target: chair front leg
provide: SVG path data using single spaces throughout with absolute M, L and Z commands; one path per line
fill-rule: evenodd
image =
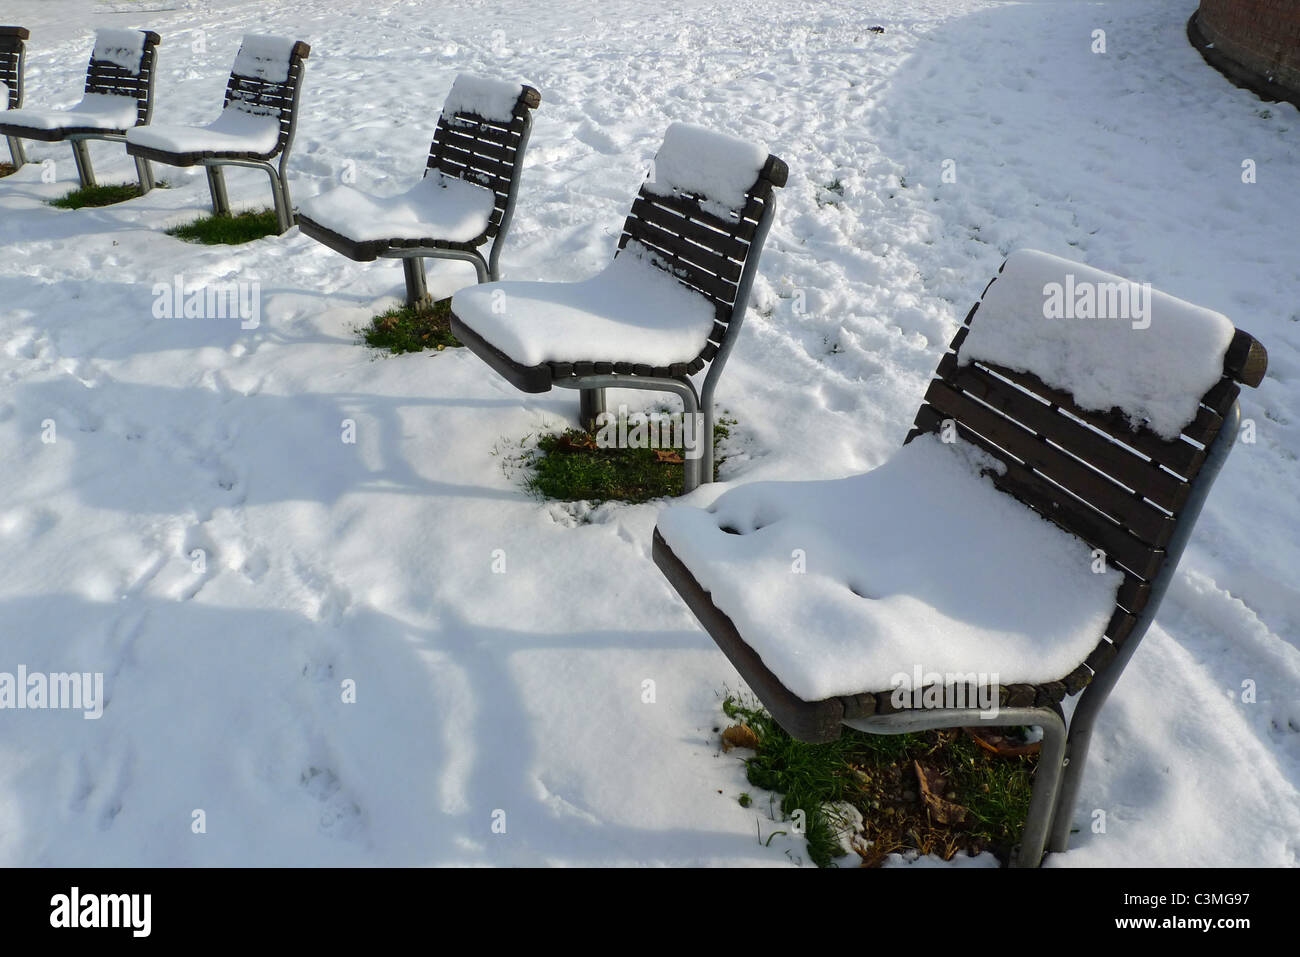
M 416 256 L 408 256 L 402 258 L 406 292 L 406 302 L 408 306 L 417 309 L 429 305 L 429 295 L 427 289 L 426 275 L 422 257 Z
M 140 156 L 134 157 L 142 195 L 148 193 L 155 187 L 156 183 L 153 176 L 152 167 L 149 160 Z
M 13 164 L 16 169 L 26 165 L 27 160 L 22 142 L 19 137 L 11 136 L 7 136 L 7 141 Z
M 97 185 L 87 141 L 79 138 L 71 141 L 71 146 L 80 184 L 83 189 L 93 188 Z
M 214 216 L 230 216 L 230 208 L 223 170 L 219 166 L 211 165 L 206 165 L 205 170 L 211 198 L 211 203 Z

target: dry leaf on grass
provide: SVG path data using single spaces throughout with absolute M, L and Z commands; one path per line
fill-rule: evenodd
M 1000 757 L 1015 757 L 1039 754 L 1041 748 L 1041 741 L 1028 743 L 1007 736 L 997 731 L 967 728 L 966 732 L 982 750 Z
M 968 809 L 942 797 L 944 786 L 943 778 L 935 771 L 924 769 L 918 761 L 913 762 L 923 799 L 927 808 L 935 821 L 942 824 L 953 825 L 964 823 L 969 815 Z
M 723 750 L 728 751 L 734 748 L 745 748 L 757 750 L 759 742 L 756 733 L 749 726 L 737 724 L 726 728 L 722 733 Z
M 659 449 L 655 451 L 658 462 L 673 464 L 683 464 L 685 459 L 676 451 Z

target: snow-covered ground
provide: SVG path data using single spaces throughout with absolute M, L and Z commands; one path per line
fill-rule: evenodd
M 0 185 L 0 671 L 104 671 L 107 705 L 100 720 L 54 711 L 0 711 L 0 864 L 772 864 L 807 861 L 802 841 L 776 836 L 764 800 L 742 809 L 743 766 L 718 748 L 719 694 L 738 677 L 648 560 L 657 504 L 582 509 L 532 500 L 502 466 L 523 437 L 573 419 L 574 394 L 519 395 L 465 350 L 383 359 L 355 343 L 354 328 L 401 296 L 399 266 L 353 263 L 297 233 L 235 248 L 188 246 L 161 231 L 202 212 L 208 197 L 201 172 L 158 169 L 173 188 L 112 208 L 66 212 L 44 205 L 74 184 L 68 147 L 30 144 L 33 161 L 56 160 L 57 183 L 30 165 Z M 148 27 L 162 34 L 156 119 L 176 124 L 211 121 L 243 32 L 287 34 L 313 46 L 291 176 L 297 201 L 337 185 L 353 160 L 357 187 L 393 195 L 420 176 L 437 112 L 458 70 L 527 80 L 542 92 L 517 218 L 502 263 L 508 279 L 581 279 L 608 262 L 629 203 L 669 122 L 683 119 L 767 144 L 791 165 L 747 324 L 718 396 L 737 420 L 725 480 L 836 478 L 877 466 L 900 444 L 946 340 L 1009 249 L 1035 247 L 1125 275 L 1226 314 L 1269 348 L 1269 377 L 1242 400 L 1257 437 L 1229 459 L 1161 614 L 1104 712 L 1075 817 L 1082 830 L 1057 865 L 1292 865 L 1300 858 L 1300 474 L 1300 149 L 1300 114 L 1232 87 L 1187 44 L 1183 26 L 1196 0 L 1004 3 L 987 0 L 774 0 L 569 3 L 558 0 L 211 0 L 102 3 L 8 0 L 2 18 L 31 28 L 27 105 L 75 104 L 94 26 Z M 154 285 L 258 281 L 261 322 L 154 318 Z M 102 183 L 133 176 L 120 145 L 92 147 Z M 473 279 L 464 264 L 430 264 L 431 291 L 445 296 Z M 235 203 L 269 205 L 261 173 L 229 173 Z M 722 488 L 706 485 L 689 500 L 707 504 Z M 1095 29 L 1105 30 L 1107 53 L 1091 53 Z

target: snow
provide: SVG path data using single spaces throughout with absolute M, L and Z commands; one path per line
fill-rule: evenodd
M 162 231 L 209 211 L 202 169 L 167 169 L 168 188 L 116 206 L 70 212 L 45 205 L 76 183 L 67 144 L 30 143 L 31 159 L 53 164 L 55 183 L 33 164 L 0 181 L 0 671 L 104 671 L 107 703 L 99 721 L 71 713 L 0 710 L 0 863 L 7 865 L 807 865 L 806 847 L 718 745 L 719 695 L 739 678 L 648 558 L 653 528 L 665 505 L 564 505 L 534 501 L 501 465 L 528 435 L 577 421 L 572 391 L 523 396 L 462 349 L 378 359 L 353 331 L 403 296 L 399 263 L 353 263 L 298 232 L 230 248 L 183 244 Z M 543 95 L 502 266 L 506 280 L 582 281 L 608 266 L 628 207 L 669 124 L 684 120 L 770 147 L 790 165 L 744 327 L 718 388 L 719 405 L 735 418 L 720 484 L 681 503 L 706 507 L 733 483 L 836 480 L 873 469 L 896 454 L 947 343 L 1008 252 L 1029 247 L 1120 272 L 1230 317 L 1268 347 L 1272 372 L 1241 400 L 1258 440 L 1238 444 L 1215 486 L 1156 621 L 1114 691 L 1094 734 L 1069 850 L 1050 866 L 1290 866 L 1300 864 L 1300 479 L 1300 321 L 1295 294 L 1300 168 L 1293 107 L 1262 103 L 1209 68 L 1184 37 L 1190 3 L 1093 4 L 878 0 L 870 17 L 848 0 L 753 0 L 746 13 L 696 0 L 582 6 L 551 0 L 413 4 L 334 0 L 213 0 L 148 15 L 160 35 L 159 118 L 211 118 L 244 32 L 300 36 L 325 53 L 308 78 L 289 180 L 297 203 L 336 187 L 352 160 L 358 189 L 395 194 L 420 178 L 440 97 L 459 73 L 530 77 Z M 65 107 L 80 100 L 89 27 L 136 23 L 63 0 L 8 0 L 5 13 L 35 32 L 28 63 L 40 103 Z M 153 318 L 154 285 L 259 282 L 260 321 Z M 429 261 L 430 294 L 447 297 L 475 280 L 466 263 Z M 134 179 L 122 144 L 91 143 L 101 183 Z M 265 173 L 230 168 L 230 193 L 267 205 Z M 647 409 L 658 397 L 615 391 L 609 403 Z M 1089 52 L 1092 30 L 1106 29 L 1109 53 Z M 356 680 L 356 704 L 341 703 L 343 680 Z M 340 441 L 344 418 L 356 424 L 356 444 Z M 206 811 L 206 834 L 191 831 L 193 810 Z M 1257 183 L 1241 182 L 1245 158 L 1257 164 Z
M 1232 322 L 1221 314 L 1089 266 L 1033 250 L 1014 251 L 986 293 L 958 356 L 961 365 L 982 361 L 1037 375 L 1043 382 L 1072 394 L 1082 409 L 1102 411 L 1120 407 L 1135 429 L 1145 422 L 1160 436 L 1172 441 L 1194 420 L 1202 396 L 1222 378 L 1224 356 L 1235 332 Z
M 462 113 L 474 115 L 483 119 L 509 123 L 513 118 L 513 112 L 523 91 L 523 84 L 491 78 L 486 78 L 463 73 L 458 75 L 452 86 L 443 109 L 443 115 L 449 118 Z
M 282 83 L 288 79 L 292 52 L 297 41 L 281 37 L 257 34 L 248 34 L 243 37 L 232 71 L 235 75 L 258 78 L 274 83 Z
M 137 30 L 109 29 L 100 29 L 96 31 L 92 59 L 109 62 L 126 70 L 135 75 L 140 74 L 141 64 L 145 42 L 145 33 Z
M 701 196 L 721 215 L 738 211 L 745 205 L 746 196 L 766 162 L 768 153 L 766 148 L 735 137 L 697 126 L 678 122 L 668 127 L 662 146 L 655 157 L 651 178 L 645 188 L 655 195 L 669 196 L 684 193 Z
M 783 685 L 805 700 L 892 690 L 919 665 L 924 673 L 988 675 L 979 684 L 1039 683 L 1062 678 L 1083 662 L 1104 634 L 1122 575 L 1113 569 L 1091 573 L 1091 548 L 1001 492 L 981 473 L 993 460 L 961 442 L 944 445 L 936 435 L 925 435 L 904 446 L 884 464 L 865 474 L 831 481 L 752 483 L 733 488 L 706 509 L 677 506 L 664 511 L 657 524 L 666 542 Z
M 453 296 L 452 312 L 493 346 L 523 365 L 531 366 L 548 361 L 603 361 L 640 363 L 658 367 L 690 362 L 700 354 L 714 325 L 714 306 L 653 262 L 648 250 L 631 242 L 604 270 L 587 280 L 569 283 L 504 281 L 463 288 Z
M 41 110 L 25 108 L 6 112 L 4 124 L 38 130 L 89 129 L 108 131 L 120 131 L 133 127 L 137 119 L 137 100 L 133 97 L 94 93 L 86 93 L 76 105 L 66 109 Z
M 208 125 L 195 127 L 164 124 L 152 124 L 127 131 L 127 141 L 140 146 L 176 153 L 237 152 L 268 154 L 275 150 L 279 139 L 280 125 L 277 117 L 253 115 L 232 105 L 223 110 L 220 116 Z
M 433 170 L 409 191 L 390 197 L 372 197 L 349 186 L 340 186 L 304 203 L 300 209 L 301 215 L 339 234 L 360 242 L 389 239 L 426 239 L 469 243 L 486 233 L 496 198 L 491 190 Z
M 4 81 L 0 81 L 0 110 L 8 111 L 9 105 L 9 100 L 10 88 Z

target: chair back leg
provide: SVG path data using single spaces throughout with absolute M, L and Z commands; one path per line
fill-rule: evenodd
M 21 139 L 13 136 L 6 137 L 14 168 L 18 168 L 27 164 L 27 160 Z
M 71 146 L 81 188 L 92 188 L 97 185 L 88 145 L 86 140 L 80 138 L 71 140 Z
M 406 291 L 406 302 L 407 306 L 418 309 L 428 305 L 429 301 L 424 263 L 422 257 L 416 256 L 402 257 L 402 261 Z
M 579 394 L 580 402 L 580 411 L 579 415 L 581 427 L 588 431 L 595 431 L 598 426 L 598 418 L 607 411 L 606 396 L 606 390 L 602 388 L 595 389 L 581 389 Z
M 228 216 L 230 212 L 230 206 L 224 176 L 224 172 L 219 166 L 207 165 L 205 171 L 210 192 L 213 215 L 218 216 Z
M 142 194 L 150 192 L 156 185 L 153 175 L 151 163 L 147 159 L 137 156 L 135 161 L 140 188 Z

